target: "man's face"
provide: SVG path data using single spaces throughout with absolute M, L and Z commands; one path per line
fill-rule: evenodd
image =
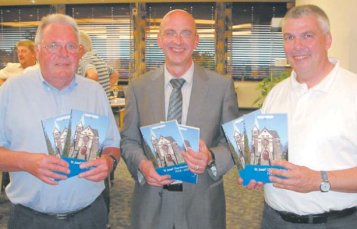
M 52 85 L 59 89 L 61 89 L 70 84 L 77 70 L 79 59 L 78 37 L 72 27 L 69 25 L 56 23 L 50 24 L 44 28 L 43 33 L 41 44 L 38 46 L 36 46 L 37 56 L 44 79 Z
M 182 67 L 187 70 L 191 66 L 192 60 L 192 54 L 194 49 L 198 46 L 199 38 L 196 32 L 195 25 L 193 20 L 190 16 L 183 12 L 177 11 L 167 16 L 162 23 L 160 28 L 160 32 L 158 36 L 158 43 L 159 47 L 164 51 L 166 64 L 168 68 L 173 67 Z
M 17 48 L 17 52 L 18 60 L 22 67 L 25 68 L 34 65 L 36 62 L 36 58 L 35 53 L 30 50 L 27 46 L 18 46 Z
M 332 40 L 329 32 L 323 31 L 316 17 L 312 16 L 306 16 L 299 18 L 291 18 L 286 21 L 283 27 L 284 47 L 287 59 L 299 78 L 303 81 L 309 80 L 313 75 L 320 74 L 324 65 L 328 59 L 328 49 L 330 48 Z

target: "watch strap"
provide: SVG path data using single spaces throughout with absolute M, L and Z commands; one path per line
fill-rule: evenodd
M 321 177 L 323 182 L 329 182 L 327 172 L 325 171 L 321 171 Z
M 114 171 L 115 170 L 118 164 L 118 160 L 117 159 L 114 155 L 110 154 L 106 154 L 113 160 L 113 164 L 112 171 Z
M 209 151 L 211 155 L 211 160 L 208 162 L 207 167 L 210 168 L 213 166 L 215 166 L 215 156 L 213 152 L 209 149 Z

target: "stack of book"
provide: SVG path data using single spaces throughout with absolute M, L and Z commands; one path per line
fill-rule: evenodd
M 276 114 L 262 114 L 260 110 L 256 110 L 241 117 L 226 123 L 222 125 L 226 137 L 232 154 L 233 159 L 239 171 L 240 177 L 244 180 L 243 185 L 247 185 L 251 179 L 252 180 L 266 183 L 270 183 L 268 169 L 271 168 L 275 168 L 284 169 L 276 166 L 272 166 L 272 160 L 288 160 L 288 138 L 287 115 L 282 113 Z
M 151 125 L 141 127 L 140 130 L 144 140 L 144 148 L 147 158 L 152 161 L 159 175 L 170 175 L 173 180 L 197 184 L 197 174 L 191 172 L 183 158 L 182 153 L 189 148 L 198 153 L 199 149 L 199 139 L 200 133 L 199 128 L 181 125 L 178 125 L 177 120 L 171 120 L 173 121 L 162 122 Z
M 42 125 L 48 152 L 48 154 L 56 156 L 66 160 L 69 164 L 70 174 L 66 175 L 69 177 L 75 176 L 82 172 L 89 170 L 92 168 L 80 169 L 79 166 L 83 162 L 97 158 L 101 152 L 103 143 L 105 138 L 108 125 L 108 117 L 106 116 L 89 113 L 77 110 L 72 110 L 70 114 L 53 117 L 43 120 L 42 121 Z

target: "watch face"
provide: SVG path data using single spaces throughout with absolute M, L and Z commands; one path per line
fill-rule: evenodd
M 328 192 L 330 189 L 330 184 L 327 182 L 322 182 L 320 186 L 321 193 L 322 192 Z

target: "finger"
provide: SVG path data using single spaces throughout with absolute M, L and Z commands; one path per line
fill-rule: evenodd
M 67 166 L 68 168 L 68 162 L 64 160 L 61 158 L 51 155 L 46 155 L 45 161 L 46 160 L 47 162 L 45 163 L 50 164 L 58 164 L 58 165 L 66 167 Z
M 67 176 L 66 175 L 62 173 L 62 174 L 58 171 L 55 170 L 41 169 L 40 168 L 38 177 L 46 178 L 51 179 L 63 180 L 67 179 Z
M 281 160 L 273 160 L 272 163 L 272 165 L 277 166 L 279 166 L 283 167 L 288 170 L 290 169 L 294 169 L 295 167 L 296 166 L 291 163 L 287 161 Z
M 80 164 L 80 168 L 83 169 L 93 167 L 99 167 L 107 165 L 107 163 L 105 159 L 99 158 L 101 159 L 97 159 L 84 162 Z
M 187 152 L 189 152 L 190 154 L 194 154 L 198 153 L 196 152 L 190 147 L 187 148 Z
M 200 139 L 199 142 L 199 150 L 200 152 L 208 150 L 207 149 L 207 147 L 204 141 Z
M 56 164 L 49 164 L 49 165 L 47 169 L 52 172 L 54 172 L 68 174 L 70 173 L 70 170 L 68 166 L 64 166 Z
M 49 156 L 45 159 L 40 167 L 42 167 L 42 169 L 51 171 L 55 171 L 67 174 L 70 172 L 69 169 L 69 164 L 65 161 L 64 160 L 51 155 L 52 156 Z
M 109 172 L 108 168 L 104 166 L 99 166 L 101 167 L 95 167 L 89 168 L 89 170 L 82 172 L 79 175 L 80 178 L 90 179 L 92 180 L 94 179 L 99 180 L 97 179 L 101 180 L 105 179 L 109 173 Z
M 270 175 L 278 176 L 283 177 L 289 177 L 291 172 L 289 170 L 283 169 L 269 169 L 268 171 Z

